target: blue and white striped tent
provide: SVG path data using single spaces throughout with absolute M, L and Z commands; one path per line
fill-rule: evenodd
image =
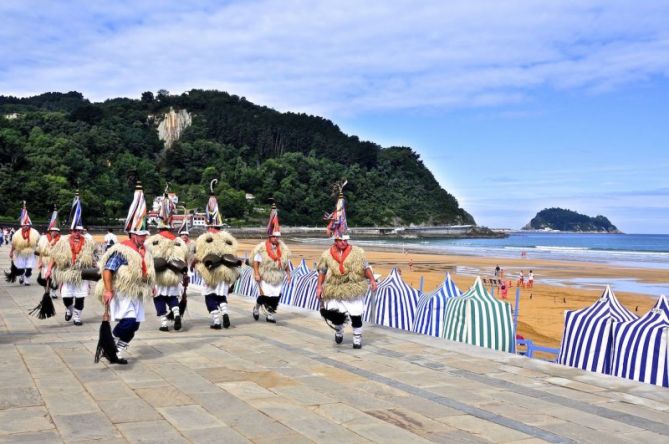
M 452 280 L 449 272 L 443 284 L 433 292 L 422 295 L 418 303 L 417 312 L 413 328 L 413 332 L 417 333 L 440 337 L 444 328 L 444 319 L 446 300 L 449 298 L 461 296 L 461 292 Z
M 303 275 L 301 275 L 293 278 L 293 291 L 291 305 L 312 310 L 318 310 L 320 306 L 319 301 L 316 296 L 316 290 L 318 279 L 318 274 L 315 270 Z
M 375 318 L 376 324 L 411 331 L 413 326 L 420 293 L 419 291 L 411 287 L 403 281 L 396 268 L 393 268 L 388 276 L 379 284 L 375 295 L 376 301 Z M 364 320 L 368 322 L 371 320 L 371 312 L 372 308 L 371 299 L 372 293 L 368 291 L 365 300 L 366 307 L 364 315 Z
M 611 325 L 614 321 L 619 322 L 635 320 L 637 316 L 630 312 L 618 301 L 608 285 L 600 298 L 592 305 L 583 309 L 566 311 L 565 316 L 564 331 L 557 363 L 573 367 L 606 374 L 610 373 L 612 345 Z
M 292 301 L 294 294 L 295 283 L 297 277 L 305 275 L 309 273 L 309 269 L 304 259 L 302 259 L 299 265 L 295 268 L 290 262 L 291 274 L 291 281 L 289 282 L 284 281 L 283 287 L 281 293 L 280 303 L 285 304 L 292 305 Z
M 510 304 L 496 299 L 484 287 L 480 277 L 477 278 L 472 287 L 465 293 L 459 297 L 447 299 L 444 320 L 444 330 L 443 337 L 447 339 L 502 351 L 515 352 L 515 335 L 512 311 Z
M 246 265 L 242 265 L 240 275 L 233 287 L 233 293 L 250 297 L 257 298 L 259 294 L 258 285 L 255 280 L 253 274 L 253 267 Z
M 652 309 L 646 314 L 640 318 L 623 322 L 613 322 L 612 330 L 613 344 L 611 374 L 617 376 L 638 381 L 665 387 L 669 387 L 669 360 L 668 351 L 669 329 L 669 302 L 663 294 Z

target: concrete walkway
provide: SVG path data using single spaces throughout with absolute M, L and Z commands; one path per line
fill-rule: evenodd
M 94 298 L 87 299 L 82 328 L 64 322 L 62 301 L 56 301 L 57 316 L 43 321 L 26 314 L 41 300 L 41 289 L 35 284 L 29 287 L 10 286 L 1 281 L 0 296 L 0 442 L 161 442 L 290 443 L 313 442 L 351 443 L 368 442 L 398 443 L 417 442 L 572 442 L 613 443 L 669 442 L 669 390 L 437 339 L 379 328 L 366 328 L 362 350 L 352 350 L 349 326 L 342 346 L 334 345 L 333 334 L 316 314 L 280 306 L 277 326 L 251 318 L 252 301 L 244 297 L 232 297 L 230 330 L 211 331 L 202 296 L 193 294 L 182 332 L 160 332 L 155 316 L 142 325 L 130 348 L 130 364 L 122 367 L 93 362 L 102 308 Z M 0 268 L 8 269 L 7 246 L 0 248 Z M 152 303 L 147 305 L 147 313 L 155 313 Z

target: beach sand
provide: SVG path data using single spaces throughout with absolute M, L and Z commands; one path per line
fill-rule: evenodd
M 447 271 L 463 293 L 471 287 L 477 274 L 484 278 L 493 278 L 495 265 L 499 264 L 505 273 L 504 279 L 514 281 L 508 293 L 509 303 L 515 304 L 516 282 L 520 269 L 526 273 L 532 268 L 535 276 L 534 289 L 520 289 L 520 311 L 518 323 L 518 334 L 541 345 L 558 348 L 563 332 L 564 311 L 583 308 L 592 304 L 602 293 L 604 288 L 589 289 L 545 284 L 545 280 L 551 281 L 578 278 L 621 279 L 633 279 L 647 283 L 667 283 L 666 270 L 626 267 L 597 263 L 539 260 L 528 257 L 516 259 L 420 253 L 416 251 L 398 252 L 392 250 L 366 248 L 367 257 L 375 272 L 385 277 L 393 267 L 399 268 L 403 279 L 414 288 L 419 288 L 420 278 L 424 278 L 424 292 L 431 292 L 443 283 Z M 330 244 L 311 244 L 293 241 L 286 237 L 286 242 L 293 253 L 293 264 L 297 265 L 303 257 L 312 269 L 314 262 Z M 616 291 L 614 286 L 613 291 L 623 305 L 638 315 L 643 315 L 655 304 L 656 298 L 648 295 Z M 239 256 L 247 255 L 260 240 L 240 239 Z M 95 235 L 96 240 L 101 242 L 104 235 Z M 494 293 L 499 298 L 499 290 Z M 120 235 L 119 242 L 125 236 Z M 413 264 L 410 270 L 409 261 Z
M 466 291 L 474 282 L 475 276 L 470 274 L 481 270 L 481 277 L 492 278 L 497 264 L 505 271 L 505 280 L 511 279 L 514 285 L 509 290 L 509 302 L 515 304 L 516 280 L 521 269 L 527 274 L 530 269 L 534 270 L 535 280 L 533 289 L 521 289 L 518 329 L 519 334 L 543 346 L 559 347 L 563 331 L 564 311 L 583 308 L 592 304 L 602 293 L 604 288 L 593 289 L 573 288 L 542 283 L 543 279 L 595 278 L 610 279 L 630 278 L 649 283 L 666 282 L 666 270 L 623 267 L 596 263 L 536 260 L 529 257 L 516 259 L 485 257 L 428 254 L 411 251 L 406 253 L 366 248 L 367 257 L 375 272 L 385 277 L 393 267 L 400 268 L 403 279 L 414 288 L 418 288 L 422 276 L 424 280 L 424 292 L 430 292 L 437 288 L 444 280 L 447 271 L 461 291 Z M 303 257 L 310 268 L 329 244 L 318 245 L 294 242 L 289 239 L 283 239 L 292 250 L 295 266 Z M 647 295 L 621 292 L 612 289 L 623 305 L 638 315 L 643 315 L 655 304 L 655 298 Z M 259 240 L 241 239 L 239 255 L 248 254 Z M 408 268 L 411 259 L 413 269 Z M 499 290 L 494 293 L 499 297 Z

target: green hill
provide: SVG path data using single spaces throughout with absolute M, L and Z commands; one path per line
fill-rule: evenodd
M 254 219 L 254 206 L 266 206 L 268 197 L 275 197 L 280 206 L 282 222 L 286 224 L 321 225 L 324 211 L 331 211 L 334 203 L 331 191 L 334 182 L 347 178 L 349 184 L 346 189 L 350 225 L 447 224 L 474 224 L 474 220 L 446 190 L 442 189 L 416 153 L 409 147 L 382 147 L 345 134 L 331 121 L 306 114 L 282 113 L 224 92 L 192 90 L 180 95 L 171 95 L 165 91 L 143 93 L 141 99 L 117 98 L 98 103 L 89 102 L 78 92 L 43 94 L 28 98 L 0 97 L 0 216 L 18 217 L 21 200 L 27 200 L 32 218 L 45 221 L 54 202 L 66 210 L 78 183 L 81 190 L 87 223 L 93 223 L 124 216 L 133 192 L 126 179 L 129 171 L 136 170 L 144 184 L 148 200 L 162 192 L 167 180 L 186 207 L 205 207 L 210 179 L 220 179 L 216 190 L 223 215 L 244 222 Z M 182 114 L 184 124 L 171 131 L 179 137 L 167 148 L 158 135 L 158 125 L 171 109 Z M 246 193 L 255 194 L 255 204 L 248 203 Z
M 595 217 L 590 217 L 571 210 L 559 208 L 551 208 L 540 211 L 522 230 L 551 230 L 581 232 L 594 232 L 621 233 L 606 217 L 599 215 Z

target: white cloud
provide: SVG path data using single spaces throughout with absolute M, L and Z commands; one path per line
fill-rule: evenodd
M 137 97 L 142 91 L 165 88 L 173 92 L 202 87 L 222 89 L 277 108 L 331 115 L 377 110 L 425 107 L 455 108 L 500 105 L 526 100 L 534 88 L 581 89 L 596 93 L 623 84 L 669 74 L 669 5 L 665 2 L 636 3 L 603 1 L 561 2 L 512 1 L 508 2 L 374 1 L 370 2 L 344 1 L 336 2 L 289 0 L 279 1 L 178 3 L 174 2 L 5 2 L 0 7 L 4 27 L 0 31 L 0 90 L 4 94 L 28 95 L 49 90 L 80 90 L 95 100 L 121 95 Z

